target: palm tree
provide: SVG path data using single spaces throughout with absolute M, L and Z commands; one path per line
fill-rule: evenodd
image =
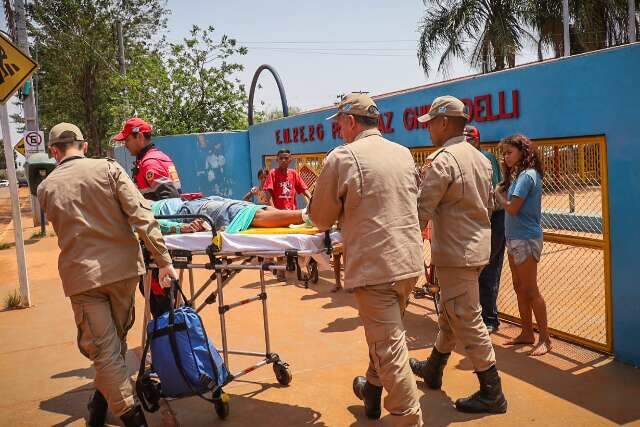
M 420 38 L 418 44 L 418 60 L 427 75 L 432 70 L 429 61 L 434 53 L 444 48 L 437 70 L 446 72 L 450 61 L 455 57 L 469 60 L 472 66 L 480 69 L 484 72 L 496 71 L 515 66 L 515 55 L 522 47 L 522 39 L 526 35 L 524 24 L 520 19 L 522 0 L 423 0 L 427 9 L 420 26 Z
M 569 5 L 572 21 L 570 25 L 571 53 L 574 54 L 596 50 L 621 44 L 628 40 L 627 15 L 627 0 L 570 0 Z M 525 22 L 537 32 L 538 56 L 542 60 L 543 47 L 551 47 L 555 57 L 563 56 L 563 35 L 561 2 L 557 0 L 527 0 L 522 15 Z
M 626 0 L 574 0 L 570 2 L 571 14 L 574 20 L 574 24 L 577 38 L 585 51 L 591 51 L 621 44 L 628 40 L 628 12 Z
M 525 4 L 522 13 L 522 17 L 524 21 L 536 34 L 529 34 L 537 46 L 538 60 L 542 62 L 544 47 L 550 47 L 553 52 L 555 57 L 560 57 L 563 53 L 563 33 L 562 10 L 562 2 L 558 0 L 528 0 Z

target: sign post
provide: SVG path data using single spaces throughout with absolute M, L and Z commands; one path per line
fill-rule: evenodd
M 14 146 L 14 150 L 19 153 L 23 156 L 26 156 L 26 152 L 24 138 L 23 138 Z
M 16 173 L 8 114 L 6 103 L 11 97 L 33 73 L 37 69 L 37 64 L 6 38 L 0 34 L 0 123 L 4 145 L 4 150 L 11 198 L 13 222 L 15 235 L 16 251 L 21 299 L 22 305 L 26 307 L 31 306 L 31 301 L 27 271 L 21 218 Z

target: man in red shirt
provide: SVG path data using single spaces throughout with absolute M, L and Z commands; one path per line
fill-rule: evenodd
M 286 210 L 297 210 L 296 194 L 303 194 L 308 201 L 311 197 L 306 185 L 296 170 L 287 168 L 291 161 L 291 155 L 289 150 L 281 150 L 277 152 L 278 168 L 270 171 L 264 184 L 263 189 L 269 193 L 269 203 L 277 209 Z
M 151 140 L 152 126 L 140 118 L 134 117 L 126 121 L 122 130 L 112 139 L 122 142 L 130 153 L 136 156 L 132 172 L 134 182 L 145 198 L 155 201 L 168 198 L 180 198 L 180 180 L 174 163 L 167 155 L 154 146 Z

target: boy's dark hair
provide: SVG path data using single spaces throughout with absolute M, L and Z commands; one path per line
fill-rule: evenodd
M 277 152 L 277 157 L 278 157 L 282 154 L 290 154 L 290 150 L 286 149 L 282 149 Z

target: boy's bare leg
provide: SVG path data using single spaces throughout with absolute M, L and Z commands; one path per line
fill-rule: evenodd
M 254 227 L 268 228 L 277 227 L 285 227 L 294 224 L 300 224 L 304 223 L 301 210 L 280 210 L 268 207 L 257 211 L 251 225 Z

